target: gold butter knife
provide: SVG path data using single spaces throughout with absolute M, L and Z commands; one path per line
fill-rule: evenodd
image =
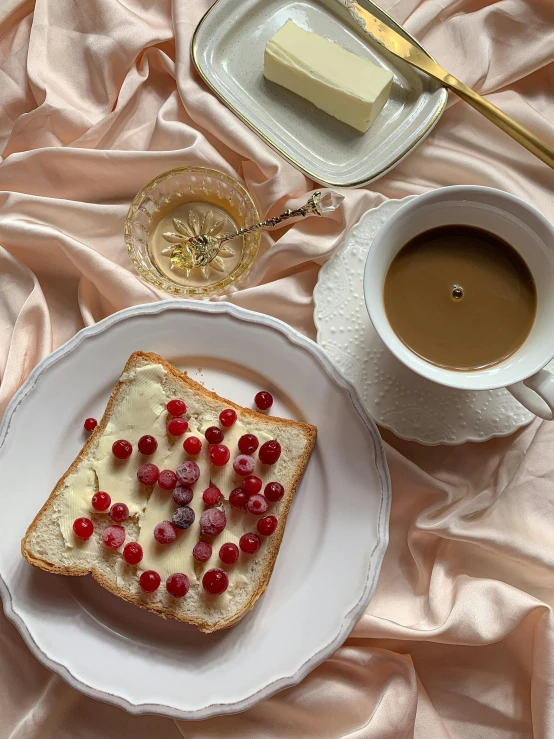
M 516 141 L 549 166 L 554 169 L 554 150 L 528 129 L 513 119 L 449 73 L 424 52 L 361 6 L 354 0 L 339 0 L 350 12 L 362 28 L 376 41 L 396 56 L 441 82 Z

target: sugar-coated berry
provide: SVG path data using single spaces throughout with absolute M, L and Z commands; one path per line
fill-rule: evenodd
M 170 521 L 165 520 L 157 524 L 154 529 L 154 537 L 158 543 L 165 545 L 174 542 L 177 536 L 177 530 L 173 523 Z
M 240 549 L 244 552 L 249 554 L 253 554 L 257 552 L 261 545 L 261 539 L 255 534 L 250 532 L 245 534 L 240 538 L 239 543 Z
M 219 444 L 224 440 L 224 435 L 221 429 L 215 426 L 213 426 L 206 429 L 205 433 L 205 437 L 210 444 Z
M 158 588 L 161 582 L 160 575 L 156 572 L 152 570 L 149 570 L 144 572 L 140 575 L 139 582 L 140 587 L 144 592 L 149 593 L 155 592 Z
M 140 453 L 144 455 L 150 455 L 154 453 L 158 447 L 158 443 L 154 436 L 148 435 L 144 435 L 139 439 L 138 444 L 138 448 Z
M 97 511 L 101 512 L 106 511 L 110 507 L 111 503 L 111 498 L 107 492 L 100 491 L 93 495 L 92 500 L 92 507 Z
M 129 510 L 128 506 L 124 503 L 119 502 L 114 504 L 109 511 L 109 515 L 112 520 L 117 523 L 121 523 L 126 520 L 129 516 Z
M 265 391 L 259 391 L 255 396 L 255 403 L 257 407 L 261 410 L 266 410 L 272 406 L 273 402 L 273 397 L 269 392 Z
M 224 512 L 217 508 L 209 508 L 201 513 L 200 526 L 200 531 L 203 536 L 216 536 L 226 527 L 226 517 Z
M 203 502 L 208 506 L 214 506 L 219 502 L 222 497 L 221 491 L 215 486 L 212 486 L 204 490 L 203 495 Z
M 238 508 L 246 505 L 249 496 L 246 490 L 242 488 L 236 488 L 229 494 L 229 501 L 233 507 L 237 507 Z
M 207 542 L 200 541 L 194 546 L 192 554 L 194 559 L 198 561 L 203 562 L 209 560 L 212 554 L 212 545 Z
M 231 409 L 225 409 L 219 414 L 219 418 L 221 425 L 225 428 L 229 428 L 235 423 L 237 419 L 237 415 L 235 410 Z
M 272 515 L 268 515 L 270 516 L 265 516 L 259 519 L 257 523 L 257 529 L 259 533 L 265 536 L 269 536 L 275 531 L 277 524 L 277 518 Z
M 256 515 L 262 515 L 267 512 L 268 506 L 269 504 L 266 498 L 262 495 L 258 494 L 253 494 L 249 499 L 247 503 L 247 509 L 251 514 Z
M 118 459 L 122 460 L 126 459 L 130 457 L 132 453 L 132 446 L 129 441 L 123 440 L 118 440 L 114 442 L 112 448 L 112 452 L 114 456 Z
M 129 542 L 124 548 L 123 553 L 123 557 L 126 562 L 131 565 L 138 564 L 142 560 L 143 556 L 143 551 L 141 545 L 137 542 Z
M 160 472 L 158 467 L 151 463 L 146 463 L 141 466 L 137 472 L 137 478 L 141 484 L 149 486 L 154 485 L 158 480 Z
M 167 403 L 167 409 L 170 414 L 175 417 L 180 417 L 185 413 L 187 408 L 185 403 L 181 400 L 177 399 L 173 399 Z
M 284 488 L 280 483 L 276 482 L 269 482 L 265 487 L 264 492 L 265 496 L 269 501 L 273 502 L 277 502 L 283 497 L 284 493 Z
M 270 465 L 276 463 L 280 457 L 281 453 L 281 447 L 278 441 L 274 440 L 271 440 L 264 443 L 260 448 L 258 454 L 260 461 L 264 464 Z
M 192 501 L 193 497 L 193 491 L 191 487 L 186 485 L 182 486 L 181 485 L 174 488 L 172 495 L 174 501 L 177 505 L 182 506 L 188 505 Z
M 227 589 L 229 582 L 227 574 L 222 570 L 218 568 L 214 568 L 207 571 L 203 576 L 202 583 L 205 590 L 212 595 L 218 595 L 222 593 Z
M 84 429 L 89 432 L 93 431 L 96 427 L 98 424 L 97 420 L 95 418 L 89 417 L 91 418 L 87 418 L 84 422 Z
M 123 543 L 125 539 L 125 530 L 123 527 L 116 525 L 111 525 L 106 528 L 103 533 L 102 536 L 103 543 L 108 547 L 115 550 L 119 548 Z
M 197 482 L 200 476 L 200 470 L 196 462 L 189 460 L 179 465 L 176 470 L 177 479 L 181 485 L 192 485 Z
M 252 434 L 246 434 L 240 437 L 238 444 L 239 451 L 243 454 L 250 455 L 254 453 L 259 446 L 259 442 L 256 436 Z
M 255 462 L 254 458 L 248 455 L 242 454 L 235 458 L 233 464 L 233 468 L 236 473 L 241 476 L 247 476 L 252 474 L 254 470 L 255 466 Z
M 225 542 L 221 547 L 219 551 L 219 557 L 223 563 L 228 564 L 234 564 L 238 560 L 239 554 L 239 549 L 236 544 L 229 542 Z
M 75 520 L 73 524 L 73 531 L 76 536 L 82 540 L 86 540 L 90 538 L 94 530 L 94 526 L 91 520 L 85 517 L 80 517 Z
M 209 454 L 210 459 L 212 463 L 216 466 L 224 466 L 229 461 L 230 457 L 230 452 L 227 446 L 222 444 L 218 444 L 210 447 Z
M 195 436 L 188 436 L 183 443 L 183 447 L 186 452 L 191 455 L 195 456 L 199 454 L 202 448 L 202 444 L 199 438 Z
M 162 470 L 159 474 L 158 479 L 158 483 L 159 487 L 165 490 L 173 490 L 177 483 L 177 477 L 175 473 L 171 470 Z
M 173 436 L 181 436 L 187 431 L 188 427 L 188 422 L 185 418 L 177 417 L 170 420 L 167 425 L 167 431 Z
M 258 477 L 253 475 L 249 475 L 244 479 L 242 484 L 247 493 L 251 495 L 259 493 L 262 487 L 262 480 Z
M 190 587 L 190 582 L 188 576 L 183 573 L 174 573 L 167 578 L 166 583 L 166 589 L 168 593 L 174 597 L 179 598 L 184 597 L 187 593 Z
M 172 517 L 172 521 L 175 526 L 180 529 L 186 529 L 191 526 L 195 519 L 195 514 L 192 508 L 187 505 L 177 508 L 174 512 Z

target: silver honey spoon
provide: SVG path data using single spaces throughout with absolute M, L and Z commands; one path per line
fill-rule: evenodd
M 224 246 L 225 242 L 260 229 L 275 227 L 284 221 L 294 217 L 313 215 L 321 216 L 326 213 L 338 210 L 345 196 L 331 190 L 323 194 L 317 190 L 301 208 L 289 209 L 277 216 L 237 230 L 231 233 L 219 234 L 223 221 L 212 224 L 211 214 L 206 214 L 200 223 L 197 213 L 190 213 L 188 225 L 179 219 L 172 219 L 176 232 L 165 232 L 162 237 L 172 245 L 163 250 L 162 254 L 170 257 L 171 269 L 183 269 L 188 277 L 192 269 L 199 268 L 204 277 L 208 278 L 210 267 L 224 272 L 223 258 L 228 258 L 234 255 L 233 249 Z

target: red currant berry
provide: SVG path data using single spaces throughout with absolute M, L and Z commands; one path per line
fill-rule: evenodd
M 180 417 L 185 413 L 187 408 L 185 403 L 181 400 L 177 399 L 173 399 L 167 403 L 167 409 L 170 415 L 176 417 Z
M 218 488 L 214 486 L 206 489 L 203 493 L 203 499 L 204 503 L 208 506 L 213 506 L 217 504 L 220 500 L 222 496 L 221 492 Z
M 192 554 L 195 560 L 202 562 L 209 560 L 212 554 L 212 545 L 206 542 L 200 541 L 194 546 Z
M 188 427 L 188 422 L 185 418 L 175 417 L 170 420 L 167 425 L 167 431 L 173 436 L 181 436 L 187 431 Z
M 161 579 L 158 573 L 154 571 L 150 570 L 142 573 L 139 579 L 139 584 L 142 590 L 147 593 L 151 593 L 157 590 L 160 584 Z
M 203 576 L 202 583 L 205 590 L 212 595 L 218 595 L 224 592 L 227 588 L 229 583 L 227 574 L 222 570 L 218 568 L 214 568 L 207 571 Z
M 138 448 L 141 454 L 146 455 L 151 455 L 157 450 L 158 446 L 158 442 L 153 436 L 149 435 L 144 435 L 139 439 L 138 444 Z
M 91 418 L 87 418 L 84 422 L 84 429 L 89 432 L 93 431 L 96 427 L 98 424 L 97 420 L 95 418 L 89 417 Z
M 273 397 L 269 392 L 265 391 L 259 391 L 255 396 L 255 403 L 257 407 L 261 410 L 266 410 L 272 406 L 273 402 Z
M 112 447 L 112 451 L 114 455 L 117 459 L 123 460 L 129 458 L 132 453 L 132 445 L 128 441 L 124 440 L 119 440 L 114 443 Z
M 222 545 L 219 551 L 219 557 L 222 562 L 226 564 L 234 564 L 238 560 L 239 554 L 239 549 L 236 544 L 228 542 Z
M 126 562 L 131 565 L 138 564 L 142 560 L 143 556 L 143 552 L 142 548 L 140 544 L 136 542 L 129 542 L 124 548 L 123 553 L 123 557 Z
M 141 466 L 137 472 L 137 477 L 140 483 L 144 485 L 150 486 L 155 484 L 158 480 L 160 472 L 157 466 L 151 463 L 146 463 Z
M 154 537 L 158 543 L 166 545 L 173 542 L 177 536 L 177 530 L 173 523 L 170 521 L 165 520 L 156 525 L 154 529 Z
M 253 494 L 249 499 L 247 503 L 247 509 L 251 514 L 256 515 L 261 515 L 267 512 L 268 506 L 269 504 L 266 498 L 262 495 L 258 494 Z
M 205 437 L 210 444 L 219 444 L 224 440 L 224 435 L 221 429 L 215 426 L 213 426 L 206 429 L 205 433 Z
M 127 505 L 123 503 L 115 503 L 111 508 L 109 512 L 110 517 L 113 521 L 117 523 L 121 523 L 126 520 L 129 516 L 129 509 Z
M 183 485 L 192 485 L 197 482 L 200 476 L 200 470 L 196 462 L 189 460 L 179 465 L 176 470 L 176 474 L 180 484 Z
M 193 489 L 189 486 L 178 486 L 174 488 L 172 495 L 174 502 L 179 506 L 186 506 L 192 501 L 193 497 Z
M 243 506 L 247 503 L 249 497 L 247 491 L 242 488 L 236 488 L 229 494 L 229 501 L 233 507 L 239 508 Z
M 252 474 L 254 470 L 255 466 L 255 462 L 254 458 L 248 455 L 243 454 L 236 457 L 233 463 L 233 468 L 237 475 L 244 476 L 244 477 Z
M 240 538 L 239 543 L 240 549 L 244 552 L 249 554 L 253 554 L 257 552 L 261 545 L 261 541 L 257 535 L 251 532 L 245 534 Z
M 277 502 L 283 497 L 284 493 L 284 488 L 280 483 L 276 482 L 269 482 L 265 487 L 264 492 L 265 496 L 269 501 L 273 502 Z
M 166 589 L 169 594 L 176 598 L 184 597 L 187 593 L 190 587 L 190 581 L 186 574 L 182 573 L 175 573 L 168 577 L 166 584 Z
M 177 476 L 173 471 L 169 470 L 163 470 L 159 473 L 158 480 L 158 484 L 162 489 L 167 490 L 171 490 L 176 487 L 177 481 Z
M 105 511 L 110 507 L 111 503 L 111 499 L 109 495 L 105 492 L 100 491 L 92 496 L 92 507 L 97 511 L 101 512 Z
M 275 464 L 281 456 L 281 447 L 278 441 L 272 440 L 264 443 L 260 448 L 258 455 L 260 460 L 263 464 L 270 465 Z
M 227 446 L 221 444 L 210 446 L 209 455 L 210 459 L 212 463 L 216 466 L 224 466 L 229 461 L 230 457 L 230 452 Z
M 202 444 L 199 438 L 195 436 L 189 436 L 183 443 L 183 447 L 186 452 L 191 455 L 195 456 L 199 454 L 202 448 Z
M 259 533 L 265 536 L 269 536 L 275 531 L 277 524 L 277 517 L 270 515 L 259 519 L 257 523 L 257 529 Z
M 103 531 L 102 537 L 103 543 L 108 547 L 115 550 L 119 548 L 123 543 L 125 539 L 125 528 L 115 525 L 113 526 L 109 526 Z
M 75 520 L 73 524 L 73 531 L 76 536 L 82 540 L 86 540 L 90 538 L 94 530 L 93 524 L 91 520 L 85 517 L 80 517 Z
M 219 418 L 221 424 L 224 428 L 228 428 L 232 426 L 236 422 L 237 418 L 236 410 L 231 409 L 225 409 L 220 413 Z
M 243 481 L 242 485 L 249 495 L 259 493 L 262 487 L 262 480 L 256 476 L 252 475 L 246 477 Z
M 242 454 L 250 455 L 254 453 L 259 446 L 259 442 L 256 436 L 252 434 L 246 434 L 241 436 L 238 443 L 238 448 Z
M 201 513 L 200 526 L 200 531 L 203 536 L 216 536 L 226 527 L 226 517 L 224 512 L 217 508 L 209 508 Z

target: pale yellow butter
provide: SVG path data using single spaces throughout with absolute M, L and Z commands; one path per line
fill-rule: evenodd
M 362 132 L 367 132 L 389 97 L 393 77 L 392 73 L 344 49 L 337 44 L 301 28 L 290 20 L 266 44 L 264 59 L 264 76 L 269 80 L 285 87 L 309 101 L 325 112 Z

